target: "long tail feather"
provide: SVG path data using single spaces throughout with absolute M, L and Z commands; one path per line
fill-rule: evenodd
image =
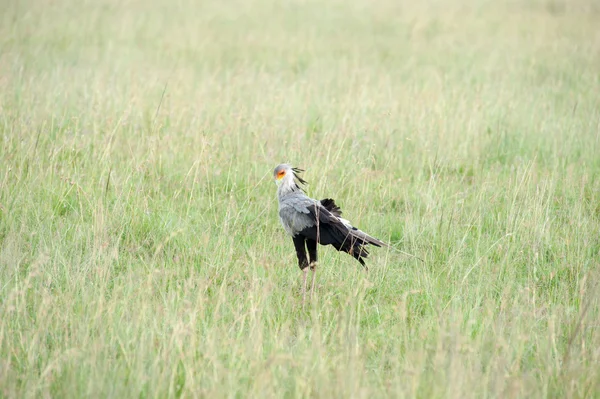
M 354 227 L 351 231 L 350 229 L 350 235 L 362 241 L 366 244 L 370 244 L 373 245 L 377 247 L 389 247 L 389 245 L 382 241 L 373 237 L 362 231 L 355 228 Z

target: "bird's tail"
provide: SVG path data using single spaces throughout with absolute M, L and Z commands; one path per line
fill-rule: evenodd
M 368 269 L 363 259 L 368 257 L 369 253 L 366 246 L 370 244 L 379 247 L 389 247 L 389 245 L 382 241 L 369 235 L 366 233 L 351 225 L 349 221 L 341 217 L 342 212 L 333 199 L 329 198 L 320 200 L 321 205 L 326 209 L 340 221 L 342 225 L 337 227 L 340 239 L 341 237 L 345 237 L 342 241 L 336 244 L 333 244 L 337 250 L 347 252 L 360 262 L 364 267 Z
M 388 247 L 390 246 L 382 241 L 368 235 L 360 230 L 353 228 L 347 238 L 347 252 L 351 255 L 363 266 L 368 269 L 363 259 L 368 258 L 369 254 L 366 246 L 370 244 L 379 247 Z
M 369 235 L 366 233 L 354 227 L 350 231 L 350 235 L 357 241 L 361 242 L 363 246 L 364 245 L 369 244 L 373 245 L 377 247 L 389 247 L 389 245 L 382 241 Z
M 345 226 L 349 228 L 351 236 L 356 239 L 360 241 L 363 245 L 370 244 L 379 247 L 389 247 L 389 245 L 380 240 L 375 238 L 356 228 L 351 225 L 349 221 L 346 220 L 341 217 L 342 213 L 341 209 L 337 205 L 333 199 L 329 198 L 324 199 L 320 200 L 321 205 L 324 207 L 341 221 Z

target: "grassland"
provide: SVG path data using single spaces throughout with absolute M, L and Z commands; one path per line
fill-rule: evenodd
M 28 0 L 1 2 L 0 28 L 0 397 L 417 397 L 421 398 L 600 397 L 600 7 L 595 0 L 433 1 L 244 1 L 216 2 Z M 292 244 L 279 224 L 271 169 L 283 160 L 305 168 L 309 195 L 335 198 L 350 219 L 366 231 L 424 259 L 423 263 L 393 250 L 373 249 L 367 274 L 349 256 L 323 248 L 315 298 L 303 311 L 299 294 L 300 279 Z

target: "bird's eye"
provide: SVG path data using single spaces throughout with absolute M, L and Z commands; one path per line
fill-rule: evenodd
M 279 171 L 277 174 L 277 179 L 280 179 L 284 177 L 285 173 L 285 171 Z

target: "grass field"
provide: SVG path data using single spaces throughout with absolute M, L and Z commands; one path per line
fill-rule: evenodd
M 146 1 L 11 0 L 0 6 L 0 397 L 112 397 L 117 398 L 214 397 L 599 398 L 600 391 L 600 5 L 596 0 L 428 1 L 251 1 L 205 2 L 153 0 Z M 367 274 L 350 256 L 323 247 L 315 298 L 302 310 L 300 291 L 301 278 L 292 243 L 279 224 L 272 169 L 282 161 L 304 168 L 310 196 L 335 198 L 348 218 L 365 231 L 423 259 L 424 263 L 394 250 L 373 248 Z

